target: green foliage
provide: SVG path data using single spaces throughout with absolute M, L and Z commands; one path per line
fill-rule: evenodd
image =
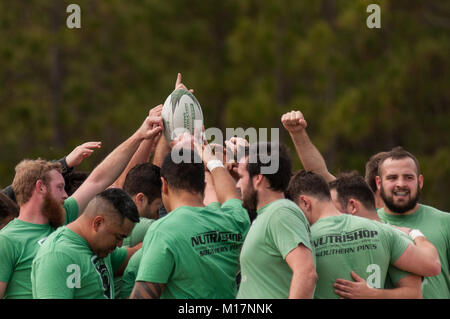
M 281 114 L 294 109 L 302 110 L 307 120 L 310 137 L 325 157 L 332 173 L 355 169 L 363 173 L 365 161 L 374 153 L 401 145 L 419 157 L 425 178 L 423 202 L 448 211 L 450 200 L 446 194 L 450 172 L 450 135 L 447 130 L 450 125 L 450 46 L 449 21 L 450 5 L 449 1 L 376 0 L 381 8 L 381 29 L 368 29 L 366 6 L 375 1 L 319 0 L 307 1 L 231 0 L 227 1 L 145 0 L 75 1 L 81 6 L 82 29 L 68 29 L 65 25 L 67 0 L 0 1 L 0 92 L 1 130 L 0 185 L 7 186 L 13 178 L 15 164 L 23 158 L 59 158 L 68 153 L 77 145 L 89 140 L 103 140 L 103 147 L 79 168 L 89 170 L 139 126 L 151 107 L 161 104 L 173 90 L 177 72 L 183 73 L 183 82 L 193 90 L 203 109 L 206 127 L 279 127 L 283 141 L 291 147 L 291 143 L 280 122 Z M 301 163 L 295 158 L 296 169 Z

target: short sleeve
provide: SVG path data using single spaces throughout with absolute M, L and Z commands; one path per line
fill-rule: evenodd
M 167 284 L 170 276 L 175 265 L 175 261 L 170 241 L 166 234 L 165 234 L 156 230 L 150 234 L 150 238 L 144 242 L 142 259 L 141 260 L 137 277 L 136 276 L 136 281 L 141 281 Z
M 391 251 L 391 264 L 394 264 L 398 259 L 405 251 L 407 249 L 408 245 L 412 244 L 411 239 L 405 234 L 399 230 L 395 229 L 393 226 L 387 225 L 381 225 L 387 230 L 388 234 L 389 244 L 391 248 L 390 253 Z
M 16 255 L 15 251 L 15 247 L 11 241 L 1 234 L 0 236 L 0 282 L 9 282 L 11 276 L 14 270 L 14 266 L 18 257 Z
M 130 296 L 135 283 L 136 278 L 142 256 L 142 249 L 139 249 L 130 259 L 128 264 L 124 272 L 122 279 L 122 283 L 120 295 L 119 297 L 122 299 L 128 298 Z
M 242 205 L 242 201 L 238 199 L 230 199 L 228 200 L 222 204 L 221 209 L 224 213 L 227 213 L 234 217 L 234 218 L 238 223 L 240 226 L 242 231 L 246 233 L 248 230 L 250 226 L 250 220 L 249 215 L 247 211 Z
M 64 201 L 64 205 L 63 206 L 66 212 L 65 222 L 65 226 L 66 225 L 76 220 L 78 216 L 79 212 L 79 207 L 77 201 L 71 196 Z
M 281 208 L 277 213 L 272 215 L 269 222 L 267 230 L 269 235 L 267 238 L 271 240 L 285 260 L 288 253 L 294 249 L 300 244 L 302 244 L 313 252 L 308 227 L 305 220 L 299 217 L 298 213 L 293 211 L 288 208 Z
M 31 276 L 33 299 L 74 299 L 75 289 L 81 288 L 81 279 L 82 271 L 79 264 L 73 261 L 72 258 L 63 253 L 53 253 L 43 255 L 33 261 Z
M 120 268 L 126 259 L 127 254 L 127 250 L 126 247 L 122 246 L 124 247 L 117 247 L 111 254 L 111 264 L 113 272 L 114 273 Z

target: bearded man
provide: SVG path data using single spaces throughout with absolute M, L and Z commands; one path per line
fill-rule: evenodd
M 380 160 L 376 180 L 380 195 L 384 202 L 384 208 L 378 209 L 378 215 L 383 222 L 399 226 L 407 227 L 420 230 L 426 237 L 436 248 L 439 254 L 441 266 L 441 271 L 439 275 L 425 278 L 422 284 L 423 298 L 433 298 L 431 299 L 441 298 L 450 299 L 450 279 L 449 274 L 450 240 L 450 214 L 429 206 L 419 204 L 420 192 L 423 186 L 424 179 L 420 172 L 420 168 L 419 163 L 415 156 L 405 150 L 401 147 L 396 147 L 389 152 Z
M 241 190 L 243 207 L 251 211 L 256 209 L 257 215 L 251 226 L 243 245 L 240 257 L 241 271 L 241 281 L 237 299 L 265 299 L 312 298 L 317 278 L 315 267 L 315 259 L 308 222 L 300 208 L 293 202 L 285 198 L 284 193 L 291 177 L 291 161 L 285 148 L 278 144 L 270 143 L 258 143 L 250 146 L 249 155 L 240 160 L 238 168 L 239 179 L 236 186 Z M 274 171 L 268 171 L 264 168 L 278 166 Z

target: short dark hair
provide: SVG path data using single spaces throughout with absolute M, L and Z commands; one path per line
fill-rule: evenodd
M 96 195 L 96 197 L 105 201 L 111 204 L 117 214 L 121 217 L 121 221 L 123 222 L 124 218 L 127 218 L 133 222 L 139 222 L 139 215 L 138 210 L 135 204 L 129 195 L 123 190 L 119 188 L 109 188 Z
M 330 182 L 330 189 L 336 189 L 337 198 L 342 207 L 346 208 L 349 200 L 353 198 L 359 201 L 363 204 L 366 209 L 371 210 L 376 210 L 375 199 L 373 193 L 368 185 L 362 176 L 361 177 L 357 171 L 353 171 L 348 173 L 342 173 L 338 176 L 336 180 Z
M 2 221 L 6 220 L 7 218 L 16 217 L 19 215 L 19 206 L 9 197 L 2 192 L 0 192 L 0 224 L 2 224 Z
M 279 191 L 283 192 L 287 189 L 292 173 L 292 166 L 290 157 L 286 147 L 282 144 L 266 142 L 261 142 L 250 145 L 248 158 L 247 169 L 250 178 L 259 174 L 261 174 L 268 180 L 270 187 L 273 191 Z M 269 157 L 276 157 L 279 162 L 278 169 L 274 174 L 264 174 L 261 169 L 264 167 L 271 167 L 272 161 L 264 164 L 261 160 L 261 155 Z
M 161 189 L 162 183 L 160 177 L 160 168 L 154 164 L 148 163 L 143 163 L 135 166 L 129 171 L 125 179 L 123 186 L 123 190 L 127 192 L 131 197 L 139 193 L 143 193 L 147 198 L 149 203 L 153 201 L 158 198 L 161 198 Z
M 378 167 L 378 176 L 382 177 L 381 176 L 381 167 L 385 160 L 389 158 L 393 160 L 398 160 L 406 158 L 411 158 L 414 162 L 416 166 L 417 174 L 418 176 L 420 173 L 420 167 L 419 162 L 415 156 L 411 153 L 407 151 L 402 147 L 401 146 L 397 146 L 392 149 L 392 150 L 388 152 L 380 159 Z
M 378 169 L 380 161 L 388 152 L 380 152 L 371 156 L 368 162 L 366 162 L 365 169 L 365 180 L 368 185 L 375 194 L 377 190 L 376 177 L 378 174 Z
M 327 201 L 331 200 L 331 196 L 329 188 L 326 182 L 323 177 L 311 171 L 299 170 L 291 179 L 287 191 L 287 197 L 293 201 L 298 204 L 298 199 L 300 195 L 307 195 L 312 196 L 322 201 L 323 200 Z
M 65 190 L 68 196 L 71 196 L 83 183 L 86 180 L 90 173 L 85 171 L 73 171 L 64 175 L 65 185 Z
M 190 160 L 177 163 L 172 159 L 172 153 L 167 154 L 163 161 L 160 171 L 161 177 L 165 179 L 170 187 L 177 190 L 181 190 L 193 193 L 204 193 L 205 183 L 205 167 L 199 155 L 193 150 L 180 148 L 172 150 L 172 152 L 178 152 L 179 158 L 185 158 L 188 156 Z

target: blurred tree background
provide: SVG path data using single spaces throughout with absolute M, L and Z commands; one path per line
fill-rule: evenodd
M 103 141 L 103 147 L 81 165 L 80 169 L 90 170 L 140 125 L 150 108 L 163 102 L 173 88 L 177 72 L 183 73 L 183 82 L 192 89 L 202 105 L 206 127 L 279 128 L 282 140 L 294 150 L 280 123 L 281 114 L 294 109 L 302 110 L 307 120 L 309 136 L 324 156 L 332 173 L 354 169 L 363 174 L 365 163 L 371 154 L 401 145 L 418 157 L 425 180 L 421 202 L 449 211 L 450 149 L 450 1 L 388 0 L 284 0 L 206 0 L 202 1 L 174 0 L 167 1 L 155 0 L 0 0 L 0 130 L 0 187 L 12 183 L 15 165 L 23 158 L 59 159 L 84 141 Z M 367 6 L 376 2 L 381 8 L 381 29 L 370 29 L 366 26 Z M 81 6 L 81 29 L 68 29 L 66 8 L 71 2 Z M 295 169 L 301 168 L 300 162 L 295 158 Z

